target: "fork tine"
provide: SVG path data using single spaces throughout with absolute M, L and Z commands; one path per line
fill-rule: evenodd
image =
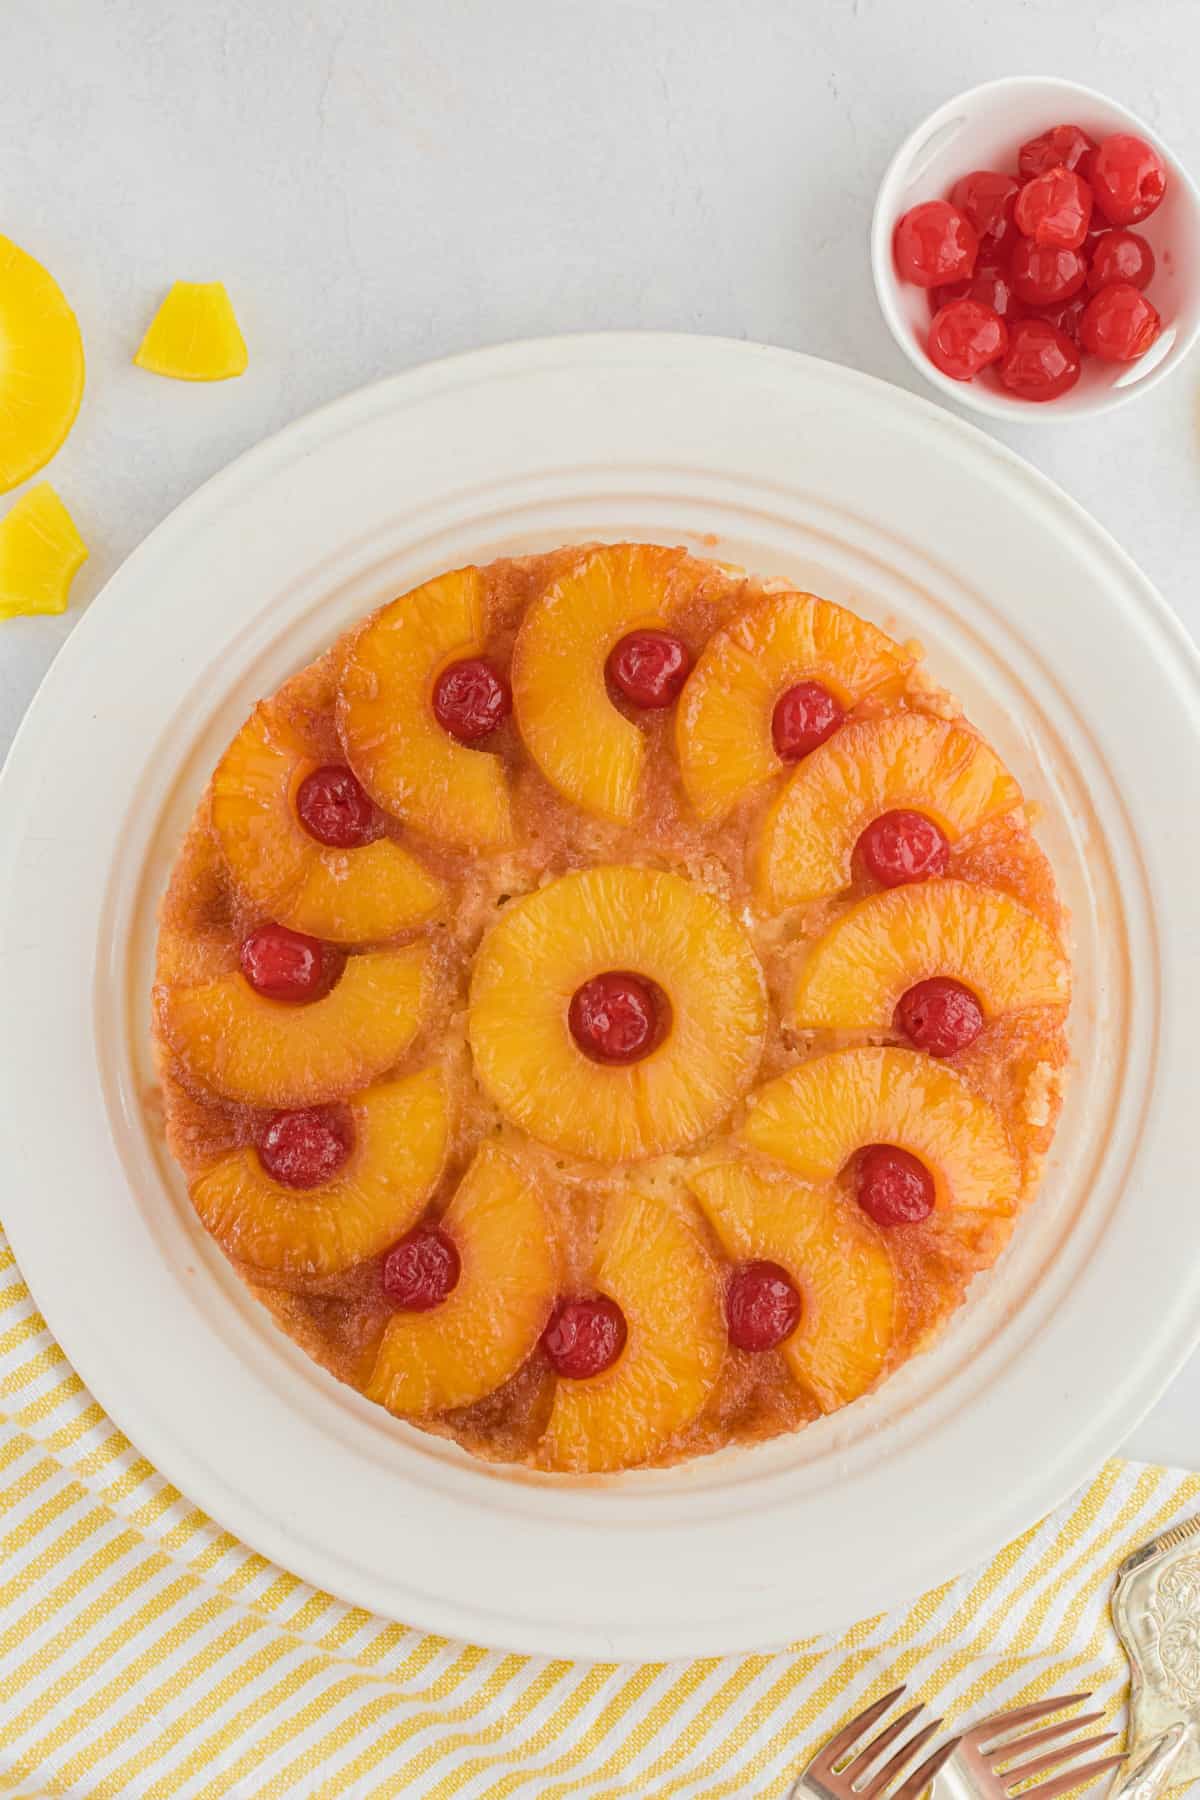
M 1077 1693 L 1052 1697 L 1010 1710 L 997 1712 L 984 1720 L 971 1731 L 975 1741 L 982 1747 L 982 1733 L 990 1727 L 996 1736 L 1008 1734 L 1021 1724 L 1033 1722 L 1052 1713 L 1083 1702 L 1091 1698 L 1091 1693 Z
M 868 1765 L 877 1761 L 884 1751 L 923 1710 L 923 1703 L 919 1701 L 902 1714 L 855 1756 L 854 1760 L 840 1772 L 844 1778 L 865 1774 Z
M 1058 1748 L 1030 1761 L 1006 1770 L 1001 1778 L 1007 1785 L 1012 1786 L 1063 1765 L 1068 1760 L 1112 1741 L 1118 1734 L 1110 1731 L 1078 1742 L 1060 1744 Z
M 820 1752 L 820 1763 L 828 1768 L 861 1739 L 869 1729 L 896 1701 L 905 1691 L 905 1684 L 902 1684 L 863 1710 L 829 1741 Z
M 913 1774 L 909 1776 L 890 1800 L 917 1800 L 959 1746 L 962 1739 L 956 1736 L 941 1746 L 928 1757 Z M 1048 1795 L 1045 1800 L 1052 1800 Z
M 937 1733 L 943 1722 L 939 1717 L 925 1726 L 911 1737 L 865 1785 L 861 1791 L 865 1800 L 879 1800 L 923 1747 Z
M 1020 1800 L 1052 1800 L 1098 1778 L 1122 1765 L 1127 1760 L 1125 1754 L 1118 1754 L 1097 1760 L 1053 1778 L 1022 1795 Z
M 1040 1746 L 1054 1742 L 1104 1718 L 1103 1711 L 1098 1710 L 1058 1722 L 1040 1730 L 998 1744 L 987 1752 L 989 1761 L 996 1766 L 1012 1757 L 1025 1754 Z

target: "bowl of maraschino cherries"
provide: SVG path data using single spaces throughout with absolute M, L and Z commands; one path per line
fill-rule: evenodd
M 994 416 L 1068 417 L 1112 407 L 1160 380 L 1177 364 L 1200 332 L 1200 193 L 1158 139 L 1123 107 L 1075 84 L 1039 78 L 1009 78 L 959 96 L 926 120 L 899 150 L 882 182 L 873 230 L 872 257 L 880 303 L 897 340 L 924 375 L 966 405 Z

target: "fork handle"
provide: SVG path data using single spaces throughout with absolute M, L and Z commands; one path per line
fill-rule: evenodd
M 1178 1721 L 1153 1741 L 1148 1750 L 1120 1772 L 1106 1800 L 1152 1800 L 1165 1789 L 1173 1766 L 1189 1734 L 1189 1725 Z

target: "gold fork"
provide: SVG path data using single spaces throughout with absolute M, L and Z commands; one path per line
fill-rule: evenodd
M 1029 1732 L 1020 1730 L 1058 1711 L 1077 1706 L 1092 1697 L 1085 1693 L 1053 1697 L 989 1716 L 964 1732 L 951 1763 L 945 1770 L 938 1788 L 954 1800 L 1006 1800 L 1013 1788 L 1045 1773 L 1051 1777 L 1021 1795 L 1020 1800 L 1053 1800 L 1117 1768 L 1126 1758 L 1115 1753 L 1077 1766 L 1073 1760 L 1112 1741 L 1117 1734 L 1111 1730 L 1069 1743 L 1072 1733 L 1103 1718 L 1099 1711 L 1078 1715 Z
M 896 1751 L 883 1766 L 872 1771 L 885 1751 L 895 1744 L 923 1710 L 922 1703 L 914 1705 L 860 1748 L 855 1748 L 906 1690 L 902 1685 L 862 1711 L 818 1751 L 790 1789 L 789 1800 L 812 1796 L 820 1800 L 905 1800 L 916 1800 L 958 1747 L 958 1737 L 941 1745 L 893 1790 L 893 1785 L 942 1725 L 940 1718 L 924 1726 Z

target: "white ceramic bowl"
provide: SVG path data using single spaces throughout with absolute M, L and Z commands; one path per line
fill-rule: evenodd
M 980 415 L 1006 420 L 1070 420 L 1112 409 L 1162 381 L 1180 364 L 1200 334 L 1200 189 L 1153 129 L 1120 104 L 1089 88 L 1059 78 L 1014 76 L 981 85 L 950 99 L 920 123 L 893 156 L 879 187 L 871 233 L 872 272 L 880 306 L 894 337 L 921 375 L 947 396 Z M 1168 168 L 1168 190 L 1156 213 L 1135 228 L 1151 243 L 1158 265 L 1148 293 L 1162 316 L 1164 330 L 1146 355 L 1131 365 L 1110 364 L 1085 356 L 1080 380 L 1069 393 L 1049 403 L 1016 398 L 983 376 L 969 383 L 949 379 L 929 361 L 925 345 L 930 316 L 927 291 L 899 279 L 893 259 L 893 233 L 900 216 L 918 201 L 946 197 L 955 180 L 975 169 L 1015 169 L 1019 144 L 1058 123 L 1074 123 L 1096 139 L 1120 130 L 1141 136 L 1157 148 Z

